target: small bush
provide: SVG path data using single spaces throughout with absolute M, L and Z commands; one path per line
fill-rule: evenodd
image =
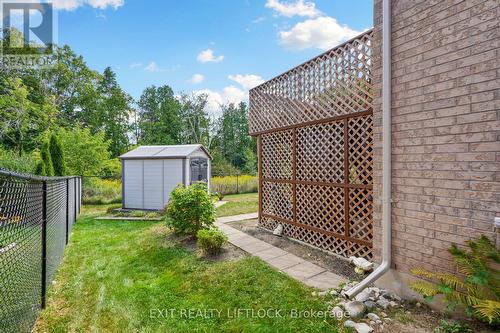
M 121 203 L 121 196 L 122 184 L 120 179 L 105 179 L 85 177 L 83 185 L 83 200 L 82 198 L 84 204 L 104 204 Z
M 214 177 L 211 180 L 211 188 L 212 192 L 216 192 L 223 196 L 228 194 L 249 193 L 253 193 L 257 192 L 258 188 L 258 177 L 249 175 L 242 175 L 240 176 L 236 176 Z
M 195 236 L 200 229 L 210 228 L 215 220 L 215 211 L 213 202 L 207 192 L 206 184 L 200 182 L 187 187 L 180 185 L 171 192 L 170 199 L 166 209 L 167 215 L 167 225 L 175 230 L 175 232 L 183 234 L 189 234 Z
M 444 320 L 440 320 L 440 324 L 434 331 L 434 333 L 467 333 L 472 332 L 470 328 L 467 324 L 463 324 L 459 322 L 449 322 Z
M 500 322 L 500 274 L 498 267 L 500 260 L 500 252 L 486 236 L 482 236 L 478 239 L 467 241 L 469 251 L 463 250 L 453 245 L 449 251 L 452 255 L 457 265 L 460 275 L 438 272 L 431 272 L 421 268 L 413 268 L 411 274 L 426 279 L 413 282 L 411 286 L 413 290 L 423 295 L 427 301 L 431 301 L 437 295 L 442 294 L 448 310 L 453 311 L 458 304 L 465 305 L 468 314 L 491 324 Z
M 223 246 L 227 243 L 228 239 L 224 233 L 217 229 L 205 229 L 203 230 L 199 230 L 197 234 L 197 242 L 198 246 L 204 254 L 209 255 L 214 255 L 218 254 Z

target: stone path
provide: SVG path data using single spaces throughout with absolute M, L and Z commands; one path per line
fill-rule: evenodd
M 258 218 L 257 212 L 250 214 L 245 214 L 218 218 L 215 224 L 220 230 L 227 234 L 229 242 L 247 252 L 262 259 L 270 265 L 309 286 L 324 290 L 332 288 L 337 288 L 341 282 L 346 281 L 346 279 L 319 266 L 263 241 L 262 241 L 224 223 Z

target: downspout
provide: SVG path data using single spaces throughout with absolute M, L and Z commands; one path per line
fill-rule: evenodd
M 358 284 L 346 292 L 348 298 L 354 297 L 369 285 L 378 279 L 389 270 L 391 263 L 391 255 L 392 241 L 391 228 L 392 224 L 391 219 L 392 212 L 391 183 L 391 144 L 392 140 L 391 117 L 391 59 L 391 0 L 383 0 L 383 40 L 382 38 L 383 58 L 382 68 L 383 74 L 382 102 L 383 112 L 383 169 L 382 182 L 383 186 L 382 197 L 382 263 L 368 276 Z

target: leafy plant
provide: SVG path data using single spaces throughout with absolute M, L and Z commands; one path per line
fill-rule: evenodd
M 199 230 L 211 227 L 215 219 L 215 211 L 213 202 L 207 192 L 206 183 L 200 182 L 186 187 L 181 185 L 172 191 L 169 202 L 166 209 L 168 218 L 166 220 L 168 226 L 174 229 L 174 231 L 183 234 L 189 234 L 195 236 Z
M 431 301 L 437 295 L 443 295 L 449 311 L 453 311 L 458 304 L 464 305 L 468 314 L 491 324 L 500 322 L 500 274 L 498 269 L 493 266 L 500 262 L 500 253 L 486 236 L 482 236 L 478 239 L 467 241 L 468 251 L 459 248 L 454 244 L 449 251 L 452 255 L 458 267 L 458 271 L 462 276 L 439 272 L 431 272 L 421 268 L 415 268 L 411 271 L 413 275 L 423 278 L 427 281 L 420 280 L 412 283 L 411 288 L 424 296 L 427 301 Z
M 444 320 L 440 320 L 440 324 L 434 331 L 434 333 L 466 333 L 471 332 L 471 331 L 470 327 L 466 324 L 454 321 L 450 322 Z
M 50 137 L 50 141 L 49 148 L 53 167 L 55 176 L 64 176 L 66 173 L 65 163 L 63 150 L 61 142 L 58 136 L 53 133 Z
M 227 243 L 228 239 L 224 233 L 217 229 L 213 228 L 214 229 L 205 229 L 197 231 L 197 243 L 199 247 L 200 247 L 204 254 L 210 255 L 214 255 L 220 252 L 223 245 Z
M 41 175 L 42 176 L 54 176 L 54 170 L 51 156 L 50 151 L 50 143 L 48 140 L 44 140 L 42 144 L 41 151 L 41 161 L 40 163 L 37 167 L 37 174 Z

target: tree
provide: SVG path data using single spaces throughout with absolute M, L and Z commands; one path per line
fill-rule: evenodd
M 206 109 L 207 107 L 207 97 L 205 94 L 195 95 L 196 94 L 190 95 L 183 94 L 180 99 L 181 107 L 182 131 L 182 137 L 183 143 L 196 144 L 202 144 L 209 148 L 212 146 L 214 121 L 212 122 Z
M 64 176 L 66 173 L 64 154 L 62 146 L 59 137 L 53 133 L 50 137 L 50 154 L 54 171 L 54 176 Z
M 61 129 L 59 134 L 62 144 L 64 156 L 67 156 L 66 165 L 67 174 L 76 175 L 100 175 L 106 167 L 106 163 L 110 158 L 109 146 L 110 142 L 105 139 L 105 134 L 101 132 L 94 134 L 87 128 L 77 127 L 70 129 Z
M 112 157 L 116 157 L 125 152 L 129 145 L 129 132 L 132 128 L 129 123 L 129 119 L 131 111 L 131 100 L 133 99 L 120 88 L 116 80 L 116 75 L 109 66 L 104 71 L 102 78 L 100 80 L 98 91 L 100 98 L 98 102 L 98 108 L 99 112 L 95 129 L 104 131 L 106 139 L 110 141 L 110 150 Z
M 50 105 L 39 105 L 32 102 L 28 99 L 29 91 L 20 78 L 8 78 L 2 82 L 2 89 L 3 94 L 0 95 L 0 142 L 6 146 L 14 148 L 21 157 L 23 151 L 29 151 L 36 147 L 48 125 L 48 114 L 52 114 L 53 110 Z
M 44 140 L 42 144 L 41 151 L 41 160 L 40 164 L 42 164 L 37 168 L 39 172 L 39 175 L 46 176 L 54 176 L 54 170 L 51 157 L 50 150 L 50 144 L 49 140 Z
M 142 94 L 138 103 L 139 109 L 139 143 L 143 144 L 158 145 L 178 144 L 183 143 L 181 135 L 181 105 L 175 96 L 173 91 L 169 86 L 165 85 L 160 87 L 152 86 L 145 89 Z

